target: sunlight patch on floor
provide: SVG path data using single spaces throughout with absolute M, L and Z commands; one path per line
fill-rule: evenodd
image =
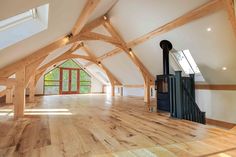
M 63 108 L 60 108 L 56 109 L 25 109 L 24 115 L 72 115 L 72 113 L 68 110 L 70 109 Z M 13 110 L 14 109 L 0 109 L 0 116 L 12 116 L 14 115 Z

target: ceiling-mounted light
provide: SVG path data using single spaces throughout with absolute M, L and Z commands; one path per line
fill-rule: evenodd
M 212 30 L 209 26 L 207 29 L 208 32 L 212 31 Z
M 83 47 L 84 45 L 84 43 L 82 42 L 80 42 L 80 46 Z
M 71 32 L 70 34 L 66 35 L 66 38 L 70 39 L 73 35 Z
M 73 35 L 71 32 L 70 34 L 66 35 L 64 39 L 63 39 L 65 43 L 68 43 L 70 39 Z
M 129 48 L 129 53 L 132 54 L 132 50 L 133 49 Z
M 222 67 L 223 72 L 224 71 L 227 70 L 227 67 Z
M 108 18 L 107 15 L 104 15 L 103 18 L 105 20 L 109 19 Z

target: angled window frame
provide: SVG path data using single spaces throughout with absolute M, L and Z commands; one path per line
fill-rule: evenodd
M 189 75 L 190 74 L 195 74 L 196 81 L 204 82 L 205 80 L 195 61 L 191 54 L 190 50 L 186 49 L 187 50 L 175 51 L 174 51 L 171 53 L 175 61 L 179 66 L 185 74 Z
M 0 21 L 0 31 L 4 31 L 5 30 L 13 27 L 20 24 L 30 20 L 33 19 L 37 18 L 37 12 L 36 8 L 32 8 L 34 9 L 31 9 L 27 11 L 11 17 Z

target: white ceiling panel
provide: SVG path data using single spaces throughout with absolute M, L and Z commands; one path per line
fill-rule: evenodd
M 116 77 L 121 83 L 126 84 L 143 84 L 143 80 L 141 74 L 137 68 L 132 62 L 128 56 L 128 55 L 124 53 L 121 53 L 103 61 L 104 65 L 109 69 L 112 74 L 116 76 Z

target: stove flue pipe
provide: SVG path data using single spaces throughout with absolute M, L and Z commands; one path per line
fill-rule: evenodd
M 160 42 L 160 46 L 163 50 L 163 75 L 169 75 L 169 52 L 172 48 L 172 46 L 171 42 L 170 42 L 167 40 L 163 40 Z

